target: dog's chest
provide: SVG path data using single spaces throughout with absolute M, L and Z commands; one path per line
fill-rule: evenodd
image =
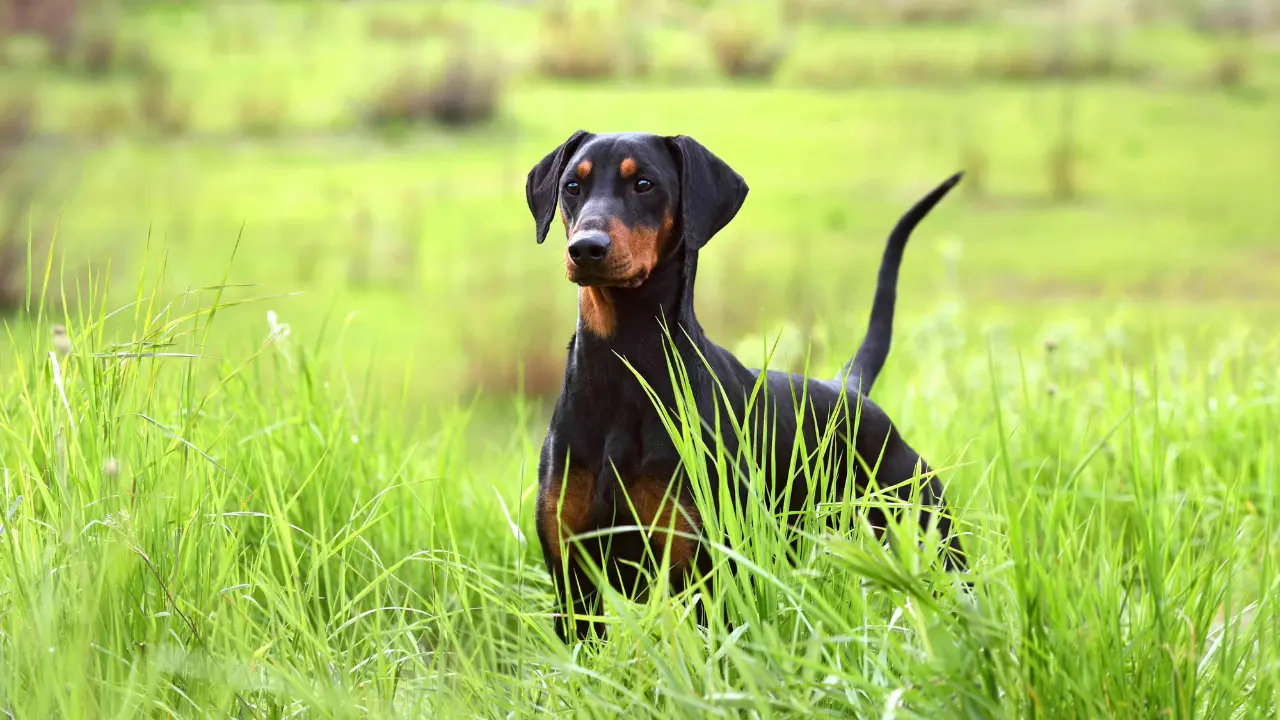
M 557 562 L 564 556 L 575 557 L 581 552 L 604 564 L 613 583 L 622 592 L 638 591 L 645 583 L 637 583 L 636 566 L 651 566 L 666 557 L 672 570 L 681 570 L 690 566 L 696 550 L 696 538 L 701 529 L 701 519 L 689 493 L 665 478 L 649 475 L 624 476 L 618 486 L 613 507 L 602 509 L 592 504 L 598 482 L 618 482 L 580 468 L 571 468 L 561 475 L 548 475 L 541 484 L 538 502 L 539 523 L 548 555 Z
M 609 545 L 608 560 L 642 564 L 647 553 L 658 559 L 668 550 L 672 569 L 687 565 L 693 555 L 701 521 L 691 495 L 678 480 L 679 457 L 652 409 L 648 419 L 630 408 L 625 408 L 593 424 L 576 417 L 567 433 L 553 428 L 548 438 L 548 453 L 543 462 L 538 501 L 539 522 L 549 554 L 557 560 L 574 546 L 573 536 L 624 527 L 642 530 L 617 531 L 588 543 L 591 555 L 603 555 L 600 545 Z M 598 495 L 612 498 L 610 502 L 597 502 Z M 610 483 L 613 487 L 601 488 L 601 483 Z
M 692 538 L 700 529 L 700 519 L 688 491 L 673 484 L 681 459 L 658 410 L 633 371 L 614 356 L 606 361 L 574 359 L 545 443 L 538 502 L 539 526 L 549 554 L 557 560 L 564 554 L 574 552 L 573 536 L 612 528 L 641 526 L 642 530 L 619 531 L 589 543 L 593 555 L 601 554 L 600 545 L 609 544 L 608 559 L 641 562 L 647 550 L 657 557 L 669 550 L 672 568 L 687 564 L 695 548 Z M 655 372 L 641 373 L 650 388 L 658 392 L 662 403 L 669 394 L 669 378 L 664 382 L 648 379 Z

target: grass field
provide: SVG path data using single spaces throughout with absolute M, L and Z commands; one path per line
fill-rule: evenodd
M 371 30 L 379 17 L 419 18 L 406 3 L 251 3 L 236 13 L 195 3 L 127 12 L 120 32 L 148 44 L 191 109 L 184 133 L 159 138 L 126 112 L 116 131 L 88 139 L 131 88 L 123 77 L 92 80 L 10 60 L 0 84 L 38 90 L 40 134 L 22 163 L 53 168 L 30 217 L 32 302 L 6 316 L 0 359 L 0 711 L 14 718 L 175 716 L 708 717 L 1272 717 L 1280 700 L 1280 340 L 1280 46 L 1265 36 L 1251 42 L 1249 81 L 1227 89 L 1206 80 L 1224 46 L 1169 23 L 1132 28 L 1123 42 L 1124 61 L 1152 69 L 1141 77 L 1022 82 L 965 76 L 955 66 L 1042 43 L 1036 27 L 1006 23 L 899 27 L 801 23 L 794 49 L 771 81 L 731 82 L 717 76 L 698 34 L 654 20 L 652 76 L 571 82 L 538 76 L 539 13 L 516 4 L 449 3 L 447 17 L 472 22 L 511 70 L 495 123 L 464 132 L 371 133 L 358 122 L 360 100 L 414 57 L 434 63 L 445 41 L 389 42 Z M 812 551 L 798 567 L 781 563 L 776 529 L 759 517 L 737 551 L 748 570 L 702 600 L 734 621 L 697 628 L 685 597 L 639 605 L 610 601 L 611 643 L 566 648 L 551 634 L 552 595 L 531 520 L 537 452 L 576 312 L 554 240 L 537 247 L 521 190 L 528 167 L 576 127 L 692 134 L 738 168 L 753 188 L 741 215 L 702 254 L 698 310 L 712 337 L 758 361 L 780 332 L 779 362 L 831 375 L 861 339 L 883 236 L 914 199 L 958 168 L 971 174 L 921 226 L 905 256 L 894 350 L 875 396 L 946 479 L 972 557 L 975 594 L 962 594 L 917 551 L 890 552 L 853 534 L 810 528 Z M 1073 99 L 1077 198 L 1052 198 L 1062 98 Z M 242 133 L 249 98 L 267 131 Z M 50 340 L 54 323 L 70 329 L 71 352 Z

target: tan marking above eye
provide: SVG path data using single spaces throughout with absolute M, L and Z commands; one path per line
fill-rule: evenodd
M 628 157 L 621 162 L 620 167 L 620 173 L 623 178 L 629 179 L 635 175 L 638 169 L 636 161 L 632 158 Z
M 579 178 L 586 178 L 592 172 L 593 166 L 592 162 L 589 160 L 583 160 L 576 166 L 576 173 Z

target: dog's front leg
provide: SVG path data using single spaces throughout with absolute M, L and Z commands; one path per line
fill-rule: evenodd
M 580 469 L 569 468 L 554 459 L 567 454 L 554 443 L 554 436 L 550 434 L 545 442 L 539 465 L 539 487 L 537 500 L 536 529 L 548 573 L 552 579 L 557 601 L 555 629 L 558 637 L 567 644 L 572 639 L 586 639 L 593 628 L 603 637 L 603 624 L 582 617 L 599 615 L 601 606 L 598 589 L 580 564 L 585 551 L 598 549 L 598 539 L 581 540 L 576 536 L 589 528 L 592 485 L 591 476 Z
M 603 638 L 603 624 L 591 621 L 583 616 L 598 616 L 600 612 L 600 593 L 578 560 L 583 554 L 584 547 L 595 540 L 579 541 L 564 527 L 563 518 L 553 511 L 539 512 L 536 528 L 548 573 L 552 579 L 556 597 L 556 635 L 566 644 L 574 640 L 586 640 L 593 628 Z M 541 497 L 538 504 L 545 508 L 555 503 L 551 497 Z M 548 489 L 542 489 L 541 494 L 546 495 Z
M 550 572 L 554 580 L 559 610 L 555 625 L 557 635 L 562 642 L 585 641 L 594 633 L 597 638 L 604 639 L 606 635 L 606 625 L 596 619 L 602 614 L 602 599 L 598 589 L 578 563 L 570 557 L 564 564 L 548 562 Z

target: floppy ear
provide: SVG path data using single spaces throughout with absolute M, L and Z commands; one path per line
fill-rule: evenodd
M 749 189 L 744 179 L 725 162 L 691 137 L 681 135 L 667 138 L 681 167 L 681 217 L 685 241 L 694 250 L 699 249 L 734 218 L 743 204 Z
M 586 131 L 579 129 L 557 148 L 548 154 L 529 171 L 526 183 L 526 199 L 536 224 L 536 241 L 540 244 L 544 241 L 555 212 L 559 193 L 559 179 L 564 170 L 565 166 L 585 137 L 589 135 Z

